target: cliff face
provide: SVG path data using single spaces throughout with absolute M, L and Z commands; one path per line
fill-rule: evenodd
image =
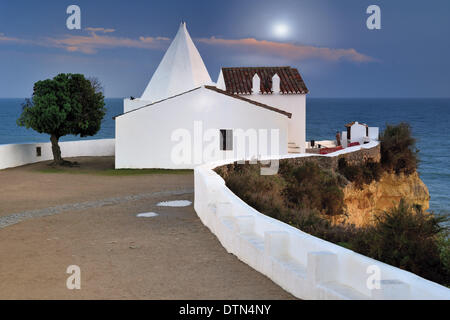
M 398 204 L 402 197 L 410 204 L 418 204 L 426 211 L 429 207 L 429 201 L 430 197 L 428 189 L 417 173 L 406 176 L 404 175 L 396 175 L 392 173 L 384 173 L 379 182 L 375 181 L 368 185 L 364 185 L 362 190 L 351 183 L 344 188 L 344 199 L 347 209 L 348 217 L 341 217 L 336 220 L 341 221 L 359 226 L 368 225 L 372 220 L 374 215 L 381 211 L 386 210 Z

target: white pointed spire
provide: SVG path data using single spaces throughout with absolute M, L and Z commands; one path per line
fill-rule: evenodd
M 186 27 L 186 23 L 182 22 L 175 37 L 142 95 L 141 100 L 149 101 L 153 102 L 161 100 L 174 95 L 182 93 L 200 86 L 212 83 L 211 79 L 202 59 L 189 34 Z

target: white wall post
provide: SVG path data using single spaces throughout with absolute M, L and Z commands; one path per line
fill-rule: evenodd
M 321 251 L 319 252 L 308 252 L 307 267 L 307 277 L 310 282 L 314 285 L 323 282 L 336 281 L 337 277 L 338 264 L 337 255 L 331 252 L 325 251 Z
M 229 202 L 218 202 L 216 205 L 216 214 L 212 217 L 212 221 L 214 232 L 217 236 L 222 245 L 226 248 L 228 252 L 234 252 L 235 248 L 234 242 L 235 244 L 234 229 L 235 229 L 233 221 L 233 205 Z M 227 220 L 230 222 L 227 225 Z
M 397 280 L 380 280 L 379 283 L 380 289 L 371 289 L 371 295 L 372 299 L 381 300 L 401 300 L 410 299 L 410 289 L 409 285 L 401 281 Z
M 287 255 L 289 248 L 289 234 L 284 231 L 268 231 L 264 233 L 265 237 L 264 236 L 265 243 L 264 245 L 265 249 L 265 253 L 269 256 L 278 257 Z
M 235 231 L 239 234 L 245 234 L 252 233 L 254 229 L 254 217 L 252 216 L 239 216 L 235 218 Z

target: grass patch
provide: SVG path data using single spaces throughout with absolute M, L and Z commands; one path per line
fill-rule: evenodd
M 189 174 L 193 173 L 193 169 L 108 169 L 110 170 L 99 171 L 98 173 L 102 175 L 113 176 L 119 176 L 138 175 L 161 174 Z
M 106 176 L 128 176 L 143 175 L 166 174 L 189 174 L 193 173 L 193 170 L 187 169 L 130 169 L 108 169 L 100 170 L 76 168 L 43 168 L 35 171 L 40 173 L 61 174 L 86 174 Z

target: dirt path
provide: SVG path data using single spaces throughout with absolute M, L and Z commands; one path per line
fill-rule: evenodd
M 68 173 L 49 173 L 46 164 L 38 164 L 0 171 L 0 221 L 14 214 L 57 207 L 65 209 L 49 215 L 28 217 L 17 223 L 0 228 L 0 299 L 268 299 L 291 299 L 292 297 L 267 278 L 252 269 L 225 251 L 215 237 L 202 225 L 191 206 L 185 207 L 161 207 L 156 205 L 159 201 L 176 200 L 193 200 L 193 173 L 168 174 L 112 175 L 104 173 L 113 165 L 113 158 L 79 158 L 82 167 L 68 170 L 87 170 L 84 174 Z M 81 290 L 68 290 L 66 286 L 67 277 L 66 270 L 69 265 L 78 265 L 81 270 Z M 148 218 L 135 216 L 144 212 L 156 212 L 159 216 Z M 72 205 L 90 203 L 88 207 Z

